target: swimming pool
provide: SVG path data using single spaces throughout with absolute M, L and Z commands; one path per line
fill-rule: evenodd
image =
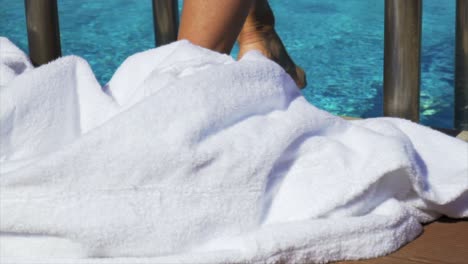
M 306 71 L 309 85 L 303 91 L 304 96 L 315 105 L 336 114 L 350 116 L 373 117 L 382 115 L 384 0 L 270 0 L 277 19 L 277 29 L 292 57 Z M 117 67 L 128 55 L 154 47 L 151 1 L 133 0 L 92 0 L 86 1 L 58 0 L 63 55 L 74 54 L 87 58 L 102 85 L 108 81 Z M 440 127 L 452 127 L 453 117 L 454 41 L 455 1 L 425 0 L 423 18 L 423 37 L 421 93 L 421 120 L 423 124 Z M 0 35 L 7 37 L 27 52 L 27 39 L 23 1 L 0 0 Z

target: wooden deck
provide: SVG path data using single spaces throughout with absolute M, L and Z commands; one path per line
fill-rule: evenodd
M 411 242 L 397 251 L 387 256 L 373 259 L 358 261 L 337 262 L 337 264 L 468 264 L 468 219 L 462 220 L 454 220 L 446 218 L 442 218 L 435 222 L 425 226 L 423 234 L 415 240 Z

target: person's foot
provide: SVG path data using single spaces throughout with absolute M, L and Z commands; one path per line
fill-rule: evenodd
M 259 36 L 253 37 L 248 39 L 244 39 L 244 41 L 239 41 L 239 51 L 238 58 L 240 59 L 243 55 L 249 51 L 254 50 L 260 51 L 264 56 L 271 59 L 280 65 L 292 78 L 296 83 L 297 86 L 302 89 L 306 86 L 306 78 L 305 73 L 302 68 L 301 68 L 295 64 L 288 54 L 284 46 L 276 32 L 272 29 L 271 32 L 261 32 Z
M 238 40 L 240 50 L 238 56 L 239 60 L 246 52 L 253 50 L 257 50 L 280 65 L 292 78 L 300 89 L 306 87 L 306 77 L 302 68 L 298 67 L 290 57 L 280 38 L 274 28 L 274 17 L 271 9 L 269 6 L 267 1 L 261 0 L 256 0 L 250 11 L 248 16 L 239 35 Z

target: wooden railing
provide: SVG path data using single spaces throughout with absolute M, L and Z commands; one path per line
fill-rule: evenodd
M 155 33 L 156 46 L 164 45 L 174 41 L 177 39 L 178 27 L 178 17 L 179 19 L 178 10 L 178 0 L 152 0 L 153 12 L 154 29 Z
M 57 2 L 56 0 L 25 0 L 25 7 L 29 49 L 29 54 L 31 61 L 34 65 L 41 65 L 61 56 L 61 48 L 58 13 Z
M 25 0 L 25 7 L 29 48 L 29 53 L 32 63 L 36 66 L 44 64 L 61 56 L 60 34 L 59 27 L 59 21 L 57 4 L 57 0 Z M 164 45 L 177 39 L 178 19 L 178 0 L 152 0 L 154 29 L 156 46 Z
M 459 129 L 468 130 L 468 0 L 457 0 L 456 29 L 455 65 L 455 116 L 454 121 L 455 127 Z
M 383 87 L 384 103 L 384 116 L 397 116 L 417 122 L 419 121 L 420 73 L 420 66 L 422 19 L 422 0 L 386 0 L 385 5 L 384 50 L 384 83 Z
M 385 0 L 384 66 L 384 115 L 405 118 L 419 123 L 420 71 L 422 8 L 423 0 Z M 61 56 L 59 25 L 57 6 L 57 0 L 25 0 L 29 47 L 29 54 L 34 65 L 41 65 Z M 468 130 L 468 0 L 456 0 L 456 24 L 455 81 L 455 115 L 454 128 Z M 154 24 L 156 39 L 156 47 L 177 40 L 178 16 L 177 0 L 152 0 Z

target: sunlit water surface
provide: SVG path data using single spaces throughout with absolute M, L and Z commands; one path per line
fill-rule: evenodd
M 383 49 L 384 0 L 272 0 L 270 2 L 276 15 L 277 29 L 292 57 L 306 71 L 309 83 L 303 94 L 313 104 L 335 114 L 351 116 L 373 117 L 382 115 Z M 154 38 L 152 20 L 151 1 L 135 0 L 58 0 L 63 55 L 74 54 L 81 56 L 89 61 L 99 81 L 104 84 L 109 80 L 117 67 L 131 54 L 154 47 Z M 455 0 L 424 0 L 421 96 L 421 120 L 423 124 L 440 127 L 453 127 L 454 30 Z M 24 10 L 24 1 L 0 0 L 0 35 L 7 37 L 27 52 L 27 40 Z M 231 55 L 236 56 L 236 47 Z

